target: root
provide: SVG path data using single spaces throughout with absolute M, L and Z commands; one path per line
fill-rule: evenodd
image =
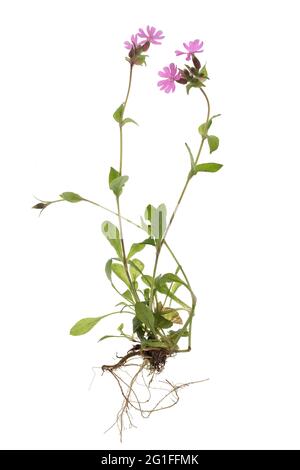
M 134 426 L 131 412 L 137 412 L 142 418 L 149 418 L 155 412 L 171 408 L 177 404 L 179 400 L 179 391 L 191 385 L 207 381 L 208 379 L 180 384 L 174 384 L 168 380 L 159 381 L 157 385 L 156 377 L 163 371 L 168 357 L 172 356 L 175 352 L 164 349 L 150 349 L 141 350 L 140 346 L 136 345 L 135 347 L 128 351 L 126 355 L 113 365 L 102 365 L 102 372 L 110 372 L 116 381 L 120 390 L 123 400 L 122 405 L 116 417 L 115 421 L 106 432 L 107 432 L 115 426 L 118 428 L 121 442 L 123 437 L 123 433 L 128 422 L 130 428 Z

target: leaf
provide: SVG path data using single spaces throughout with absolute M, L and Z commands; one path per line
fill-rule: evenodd
M 216 172 L 220 170 L 223 166 L 222 164 L 214 163 L 204 163 L 196 165 L 195 170 L 195 174 L 199 172 Z
M 130 118 L 126 118 L 122 121 L 121 125 L 122 127 L 128 123 L 132 123 L 138 126 L 138 123 L 132 119 Z
M 153 283 L 153 277 L 149 275 L 146 275 L 146 274 L 142 276 L 142 280 L 147 286 L 151 287 Z
M 183 323 L 181 318 L 177 310 L 168 307 L 164 307 L 161 312 L 162 316 L 173 323 L 177 324 L 181 324 Z
M 129 259 L 137 253 L 141 251 L 145 248 L 145 243 L 141 242 L 142 243 L 136 243 L 132 244 L 132 245 L 128 254 L 127 259 Z
M 75 336 L 77 336 L 85 334 L 91 330 L 103 317 L 101 315 L 100 317 L 96 317 L 84 318 L 80 320 L 72 327 L 70 331 L 70 335 Z
M 75 193 L 71 192 L 63 192 L 60 196 L 62 199 L 68 202 L 75 203 L 79 202 L 83 200 L 84 200 L 81 196 Z
M 218 114 L 214 115 L 206 122 L 200 125 L 198 129 L 199 132 L 202 137 L 205 138 L 207 137 L 207 133 L 212 124 L 213 119 L 214 119 L 217 117 L 221 116 L 221 114 Z
M 124 323 L 122 323 L 118 326 L 117 330 L 121 333 L 123 333 L 124 325 Z
M 113 247 L 117 253 L 119 258 L 122 258 L 122 249 L 119 231 L 117 227 L 110 222 L 109 221 L 105 221 L 102 225 L 102 232 Z
M 114 112 L 113 117 L 117 123 L 118 121 L 119 125 L 122 121 L 123 119 L 124 108 L 124 104 L 123 103 L 117 108 L 118 109 Z
M 132 304 L 134 303 L 134 300 L 130 290 L 127 290 L 121 295 Z
M 99 342 L 109 338 L 122 338 L 129 339 L 125 336 L 113 335 L 106 335 L 102 337 L 97 341 Z
M 159 283 L 163 284 L 173 282 L 177 282 L 181 284 L 185 285 L 184 281 L 179 278 L 176 274 L 171 273 L 167 273 L 160 277 L 159 282 Z
M 123 187 L 130 177 L 126 176 L 120 176 L 120 174 L 118 171 L 111 167 L 109 175 L 109 186 L 116 196 L 117 198 L 121 195 Z
M 123 265 L 117 263 L 113 263 L 111 267 L 111 268 L 115 275 L 121 279 L 127 286 L 129 288 L 131 287 L 125 270 Z
M 213 135 L 209 135 L 208 137 L 207 135 L 207 139 L 209 146 L 210 150 L 210 154 L 211 153 L 218 149 L 219 145 L 219 139 L 218 137 Z
M 135 259 L 131 261 L 129 261 L 130 265 L 129 269 L 132 280 L 135 282 L 137 278 L 141 275 L 144 268 L 144 263 L 142 263 L 139 259 Z
M 136 333 L 140 340 L 141 342 L 144 338 L 144 330 L 143 325 L 141 321 L 135 317 L 134 317 L 132 322 L 133 330 L 133 334 L 135 334 Z
M 141 302 L 137 302 L 135 305 L 136 318 L 141 322 L 154 334 L 156 334 L 154 323 L 154 315 L 152 311 L 145 303 Z
M 109 259 L 106 264 L 105 267 L 105 271 L 106 275 L 109 280 L 110 281 L 111 281 L 112 267 L 112 259 Z
M 173 322 L 169 320 L 163 316 L 159 314 L 156 314 L 155 317 L 155 327 L 165 329 L 169 328 L 173 326 Z
M 166 207 L 163 203 L 156 208 L 150 204 L 146 208 L 144 216 L 145 218 L 150 224 L 148 227 L 148 234 L 156 240 L 160 240 L 162 239 L 166 229 Z
M 190 311 L 191 309 L 188 305 L 175 295 L 169 288 L 166 284 L 162 285 L 159 284 L 157 287 L 157 290 L 161 293 L 166 295 L 184 308 L 185 310 Z
M 144 245 L 148 245 L 155 246 L 155 241 L 151 238 L 149 238 L 147 239 L 142 242 Z
M 185 145 L 189 154 L 190 158 L 191 168 L 192 172 L 194 170 L 195 164 L 194 158 L 191 150 L 188 144 L 186 142 Z

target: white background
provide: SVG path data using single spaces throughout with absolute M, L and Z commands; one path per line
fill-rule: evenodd
M 119 2 L 50 0 L 52 1 L 0 1 L 0 90 L 1 294 L 0 359 L 1 403 L 0 446 L 7 449 L 146 448 L 193 449 L 300 448 L 300 404 L 299 197 L 299 37 L 297 1 L 253 1 Z M 104 435 L 120 404 L 120 396 L 110 376 L 101 376 L 98 372 L 91 391 L 92 367 L 112 361 L 116 352 L 126 352 L 125 343 L 96 343 L 100 335 L 114 332 L 119 320 L 104 321 L 88 335 L 78 338 L 68 336 L 69 328 L 80 318 L 108 313 L 117 301 L 104 275 L 104 263 L 113 253 L 99 230 L 106 214 L 93 206 L 62 204 L 48 209 L 40 219 L 30 208 L 36 196 L 51 200 L 63 191 L 73 191 L 113 207 L 114 200 L 106 185 L 109 165 L 117 165 L 118 131 L 111 114 L 125 97 L 128 71 L 122 42 L 140 27 L 149 24 L 165 31 L 164 46 L 151 47 L 147 68 L 136 68 L 128 112 L 141 125 L 125 127 L 125 174 L 131 175 L 123 197 L 124 213 L 137 220 L 147 203 L 166 203 L 170 213 L 182 186 L 189 163 L 184 146 L 186 140 L 195 150 L 199 140 L 196 127 L 204 120 L 205 106 L 200 94 L 193 90 L 188 98 L 182 86 L 172 95 L 164 95 L 156 86 L 158 70 L 176 59 L 173 53 L 184 41 L 199 38 L 206 44 L 201 60 L 206 61 L 211 79 L 206 89 L 211 98 L 213 113 L 223 113 L 213 126 L 222 143 L 212 159 L 225 165 L 218 174 L 200 174 L 192 182 L 170 234 L 170 240 L 189 275 L 199 300 L 194 329 L 193 352 L 170 360 L 165 375 L 176 382 L 210 378 L 208 382 L 183 390 L 179 406 L 145 421 L 135 420 L 139 428 L 128 431 L 121 447 L 116 430 Z M 126 236 L 137 242 L 141 234 L 126 226 Z

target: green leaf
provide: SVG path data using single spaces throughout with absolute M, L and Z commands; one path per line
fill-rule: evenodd
M 166 284 L 158 284 L 157 289 L 159 292 L 166 295 L 184 308 L 185 310 L 190 311 L 191 309 L 188 305 L 175 295 L 169 288 Z
M 122 103 L 117 109 L 114 113 L 113 116 L 116 122 L 121 123 L 123 119 L 124 108 L 124 104 Z
M 117 227 L 109 221 L 105 221 L 102 225 L 102 232 L 113 247 L 118 255 L 119 258 L 122 258 L 122 249 L 119 231 Z
M 132 280 L 135 282 L 137 278 L 141 275 L 144 268 L 144 263 L 142 262 L 138 259 L 134 259 L 131 261 L 129 261 L 130 265 L 129 269 Z
M 166 207 L 163 203 L 156 208 L 150 204 L 146 208 L 144 216 L 149 223 L 148 230 L 148 234 L 156 240 L 160 240 L 162 239 L 166 229 Z
M 167 329 L 173 326 L 173 322 L 169 320 L 163 316 L 159 314 L 156 314 L 155 317 L 155 327 L 165 329 Z
M 111 268 L 115 275 L 121 279 L 127 286 L 129 288 L 131 287 L 125 270 L 123 265 L 115 263 L 113 263 L 111 267 Z
M 109 259 L 106 264 L 105 267 L 105 271 L 106 275 L 109 280 L 110 281 L 111 281 L 112 269 L 112 259 Z
M 68 202 L 75 203 L 79 202 L 83 200 L 84 200 L 81 196 L 75 193 L 71 192 L 63 192 L 60 196 L 62 199 Z
M 129 259 L 137 253 L 141 251 L 145 248 L 145 243 L 141 242 L 142 243 L 136 243 L 132 244 L 132 245 L 128 254 L 127 259 Z
M 130 118 L 126 118 L 122 121 L 121 125 L 122 127 L 128 123 L 132 123 L 138 126 L 138 123 L 132 119 Z
M 193 155 L 191 150 L 188 144 L 186 142 L 185 145 L 189 154 L 191 166 L 191 171 L 193 171 L 195 167 L 195 163 Z
M 163 284 L 173 282 L 177 282 L 181 284 L 185 285 L 184 281 L 179 278 L 176 274 L 171 273 L 167 273 L 160 277 L 159 282 L 161 284 Z
M 123 333 L 124 325 L 124 323 L 122 323 L 118 326 L 117 330 L 121 333 Z
M 214 115 L 206 122 L 200 125 L 198 129 L 199 132 L 202 137 L 205 138 L 207 137 L 207 133 L 212 124 L 213 119 L 214 119 L 217 117 L 221 116 L 221 114 L 218 114 Z
M 97 341 L 100 342 L 106 339 L 111 338 L 121 338 L 130 339 L 125 336 L 113 335 L 106 335 L 102 337 Z
M 120 175 L 119 171 L 118 171 L 112 167 L 110 168 L 109 177 L 109 186 L 110 186 L 114 179 L 115 179 L 120 176 Z
M 80 320 L 72 327 L 70 331 L 70 335 L 75 336 L 77 336 L 85 334 L 91 330 L 103 317 L 101 315 L 100 317 L 86 318 Z
M 120 176 L 119 172 L 113 168 L 111 167 L 109 175 L 109 186 L 116 196 L 118 197 L 121 195 L 123 187 L 128 180 L 128 176 Z
M 134 300 L 130 290 L 127 290 L 121 295 L 132 304 L 134 303 Z
M 137 302 L 135 305 L 136 318 L 141 322 L 154 334 L 156 334 L 154 323 L 154 315 L 152 311 L 145 303 L 141 302 Z
M 220 170 L 223 166 L 222 164 L 214 163 L 204 163 L 196 165 L 195 170 L 195 174 L 199 172 L 216 172 Z
M 110 188 L 114 193 L 118 198 L 121 195 L 123 187 L 128 180 L 130 178 L 127 176 L 120 176 L 115 179 L 114 179 L 110 185 Z
M 219 138 L 216 136 L 212 135 L 208 135 L 207 137 L 208 145 L 209 143 L 210 153 L 211 153 L 218 149 L 219 145 Z
M 135 334 L 135 332 L 141 341 L 144 339 L 144 333 L 145 333 L 142 322 L 136 318 L 136 315 L 133 319 L 132 323 L 133 329 L 133 334 Z
M 151 287 L 153 283 L 153 277 L 149 275 L 146 275 L 146 274 L 142 276 L 142 280 L 147 286 Z

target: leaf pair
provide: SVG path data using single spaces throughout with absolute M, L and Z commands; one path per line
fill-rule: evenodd
M 122 127 L 128 123 L 133 123 L 136 125 L 138 125 L 138 123 L 131 118 L 123 118 L 124 110 L 124 104 L 122 103 L 113 114 L 113 117 L 118 124 L 119 122 L 120 127 Z
M 151 239 L 149 240 L 154 239 L 150 244 L 154 242 L 161 241 L 165 233 L 166 227 L 166 214 L 167 212 L 165 204 L 161 204 L 156 208 L 150 204 L 146 208 L 144 215 L 145 221 L 142 218 L 142 226 L 147 232 Z
M 127 181 L 128 181 L 129 177 L 127 176 L 120 175 L 120 173 L 112 167 L 111 167 L 109 175 L 109 186 L 117 198 L 119 198 L 122 192 L 124 186 Z
M 218 114 L 213 116 L 207 121 L 199 126 L 198 130 L 203 139 L 207 139 L 209 147 L 211 153 L 218 149 L 219 145 L 219 139 L 217 136 L 213 135 L 207 135 L 208 131 L 211 126 L 213 119 L 220 116 L 220 114 Z

